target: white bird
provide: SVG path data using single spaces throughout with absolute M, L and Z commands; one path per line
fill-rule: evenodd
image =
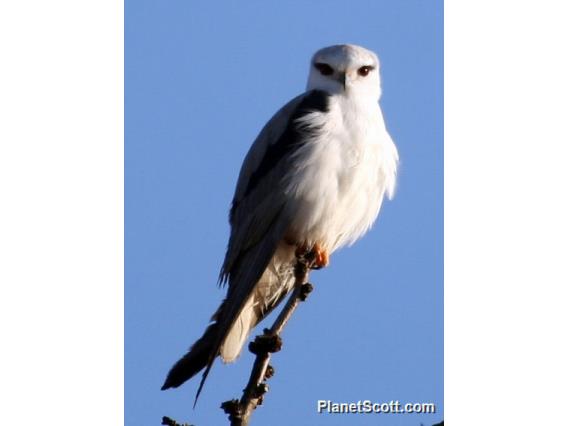
M 397 149 L 387 131 L 378 102 L 381 95 L 378 57 L 372 52 L 356 45 L 336 45 L 318 50 L 312 58 L 306 92 L 292 100 L 276 113 L 264 127 L 248 152 L 241 169 L 230 212 L 231 233 L 220 279 L 229 284 L 227 296 L 214 315 L 204 334 L 171 369 L 162 389 L 177 387 L 205 368 L 198 394 L 216 357 L 220 356 L 224 362 L 232 362 L 237 358 L 252 329 L 285 298 L 294 286 L 293 268 L 297 250 L 314 250 L 318 267 L 326 267 L 330 255 L 339 248 L 353 243 L 369 230 L 377 217 L 384 195 L 392 197 L 395 186 L 398 157 Z

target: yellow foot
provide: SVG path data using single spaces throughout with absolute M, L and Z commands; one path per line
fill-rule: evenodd
M 321 248 L 319 244 L 316 243 L 312 249 L 315 254 L 315 267 L 320 268 L 326 267 L 329 263 L 329 257 L 328 253 L 325 249 Z
M 297 257 L 302 257 L 304 256 L 309 257 L 313 257 L 314 261 L 313 268 L 316 269 L 320 269 L 327 266 L 329 263 L 329 256 L 327 250 L 323 249 L 317 242 L 310 251 L 305 243 L 298 246 L 295 253 Z

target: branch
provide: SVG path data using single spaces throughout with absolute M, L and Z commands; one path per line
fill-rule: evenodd
M 295 267 L 295 280 L 294 289 L 286 304 L 270 329 L 265 329 L 264 334 L 256 337 L 254 341 L 249 344 L 249 349 L 256 357 L 248 383 L 240 400 L 230 400 L 222 403 L 221 408 L 228 414 L 231 426 L 244 426 L 248 425 L 253 412 L 257 406 L 262 404 L 264 395 L 268 390 L 268 385 L 264 382 L 274 375 L 274 369 L 269 364 L 271 353 L 280 351 L 282 346 L 281 333 L 300 302 L 306 300 L 308 294 L 313 290 L 313 286 L 307 282 L 309 270 L 314 268 L 315 256 L 312 252 L 297 255 L 297 261 Z
M 185 423 L 181 424 L 170 418 L 166 416 L 163 416 L 161 425 L 172 426 L 194 426 L 187 423 Z

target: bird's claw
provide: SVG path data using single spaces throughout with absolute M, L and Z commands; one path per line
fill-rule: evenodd
M 321 248 L 317 242 L 314 246 L 313 250 L 315 253 L 315 259 L 314 264 L 315 268 L 320 269 L 327 266 L 329 263 L 329 256 L 327 250 Z
M 297 258 L 307 261 L 311 265 L 311 269 L 320 269 L 329 265 L 329 256 L 328 251 L 324 249 L 317 243 L 309 250 L 305 244 L 298 246 L 295 253 Z

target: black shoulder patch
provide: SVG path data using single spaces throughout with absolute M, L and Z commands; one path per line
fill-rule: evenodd
M 259 181 L 271 171 L 281 159 L 289 156 L 306 142 L 306 138 L 307 132 L 296 121 L 309 113 L 316 111 L 325 112 L 329 112 L 329 93 L 319 90 L 312 90 L 306 95 L 298 105 L 292 114 L 283 133 L 276 142 L 268 146 L 267 150 L 257 169 L 252 173 L 245 191 L 244 198 L 257 186 Z M 230 221 L 232 222 L 235 211 L 238 205 L 238 201 L 234 200 L 230 212 Z

